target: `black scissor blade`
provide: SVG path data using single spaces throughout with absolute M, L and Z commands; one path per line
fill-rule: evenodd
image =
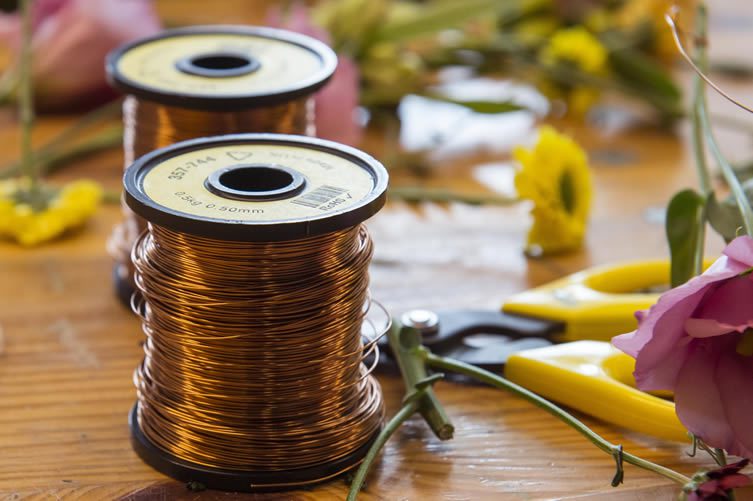
M 463 344 L 464 339 L 475 334 L 500 335 L 510 339 L 535 338 L 551 339 L 555 335 L 561 333 L 564 329 L 563 323 L 543 319 L 513 315 L 493 310 L 452 310 L 438 313 L 439 317 L 439 330 L 434 336 L 425 336 L 423 340 L 425 345 L 434 349 L 439 352 Z

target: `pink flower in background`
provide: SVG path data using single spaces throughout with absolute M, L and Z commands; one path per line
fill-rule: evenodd
M 316 136 L 355 146 L 360 142 L 362 134 L 362 127 L 357 121 L 356 112 L 359 102 L 359 72 L 357 64 L 349 58 L 344 56 L 338 56 L 338 66 L 331 81 L 315 95 L 315 107 Z
M 646 312 L 638 312 L 639 328 L 634 332 L 615 337 L 612 344 L 636 359 L 635 377 L 638 387 L 643 390 L 673 390 L 677 415 L 688 429 L 711 446 L 727 450 L 730 454 L 753 458 L 753 305 L 753 275 L 749 271 L 753 265 L 753 238 L 745 236 L 736 239 L 727 246 L 722 256 L 705 273 L 662 295 L 657 303 Z
M 126 42 L 156 33 L 161 29 L 161 23 L 150 0 L 34 0 L 33 5 L 33 72 L 36 100 L 39 108 L 49 110 L 62 110 L 96 104 L 114 96 L 105 80 L 104 59 L 108 52 Z M 4 43 L 17 51 L 20 38 L 20 19 L 17 13 L 0 15 L 0 43 Z
M 356 119 L 356 112 L 359 102 L 359 72 L 357 64 L 349 57 L 338 54 L 338 66 L 330 82 L 315 95 L 316 129 L 316 136 L 351 145 L 357 145 L 362 135 L 362 128 Z M 287 14 L 283 15 L 278 7 L 271 9 L 267 17 L 267 24 L 307 35 L 326 43 L 331 43 L 329 34 L 323 29 L 312 22 L 308 9 L 304 4 L 296 2 L 290 8 Z

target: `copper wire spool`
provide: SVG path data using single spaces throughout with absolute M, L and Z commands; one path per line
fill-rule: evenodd
M 185 141 L 142 157 L 125 172 L 126 203 L 149 224 L 133 249 L 135 282 L 140 293 L 134 308 L 143 318 L 145 358 L 134 375 L 138 399 L 130 418 L 134 448 L 148 464 L 180 480 L 198 482 L 210 488 L 246 491 L 290 488 L 324 481 L 348 471 L 360 462 L 381 427 L 384 413 L 381 390 L 363 360 L 377 348 L 378 328 L 364 328 L 371 303 L 368 292 L 368 271 L 373 245 L 362 222 L 382 208 L 388 176 L 379 162 L 354 149 L 319 139 L 271 134 L 249 134 Z
M 311 38 L 282 30 L 253 27 L 207 26 L 170 30 L 158 36 L 141 40 L 118 49 L 108 57 L 107 66 L 110 83 L 127 94 L 123 107 L 125 166 L 130 165 L 135 159 L 152 151 L 184 140 L 230 133 L 263 132 L 314 135 L 312 94 L 329 80 L 336 65 L 336 56 L 328 47 Z M 147 224 L 124 207 L 124 221 L 115 228 L 107 247 L 116 261 L 115 272 L 116 287 L 122 300 L 128 302 L 133 291 L 133 267 L 129 257 L 135 240 Z

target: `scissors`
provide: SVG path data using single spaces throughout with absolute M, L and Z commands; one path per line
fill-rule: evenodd
M 511 297 L 499 310 L 459 310 L 436 312 L 425 310 L 413 310 L 402 314 L 401 323 L 421 331 L 424 345 L 435 353 L 475 365 L 494 372 L 504 371 L 507 378 L 549 399 L 626 428 L 670 440 L 687 440 L 687 432 L 677 418 L 672 401 L 637 390 L 633 378 L 634 360 L 612 347 L 608 341 L 614 336 L 637 328 L 634 311 L 647 308 L 656 302 L 669 277 L 669 262 L 665 260 L 620 263 L 588 269 Z M 382 338 L 379 364 L 384 371 L 396 366 L 390 355 L 387 340 Z

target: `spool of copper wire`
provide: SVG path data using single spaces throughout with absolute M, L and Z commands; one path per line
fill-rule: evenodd
M 300 136 L 265 134 L 243 134 L 185 141 L 144 156 L 126 170 L 124 181 L 126 204 L 149 225 L 134 247 L 135 281 L 140 293 L 134 308 L 142 317 L 145 357 L 134 376 L 138 397 L 130 418 L 133 447 L 146 463 L 179 480 L 197 482 L 209 488 L 243 491 L 284 489 L 328 480 L 357 466 L 380 429 L 384 414 L 381 390 L 363 361 L 376 344 L 377 333 L 366 334 L 365 321 L 369 308 L 368 269 L 373 247 L 363 222 L 383 207 L 388 177 L 383 165 L 360 151 L 328 141 Z
M 206 26 L 171 30 L 157 36 L 140 40 L 120 48 L 109 55 L 107 62 L 108 77 L 113 85 L 128 95 L 123 106 L 125 165 L 129 165 L 137 158 L 156 149 L 188 139 L 231 133 L 260 132 L 313 135 L 313 94 L 329 80 L 336 66 L 336 56 L 327 46 L 309 37 L 282 30 L 257 27 Z M 133 291 L 133 271 L 130 254 L 133 244 L 146 225 L 124 207 L 125 221 L 114 230 L 108 246 L 116 262 L 114 273 L 116 290 L 123 301 L 128 302 Z

